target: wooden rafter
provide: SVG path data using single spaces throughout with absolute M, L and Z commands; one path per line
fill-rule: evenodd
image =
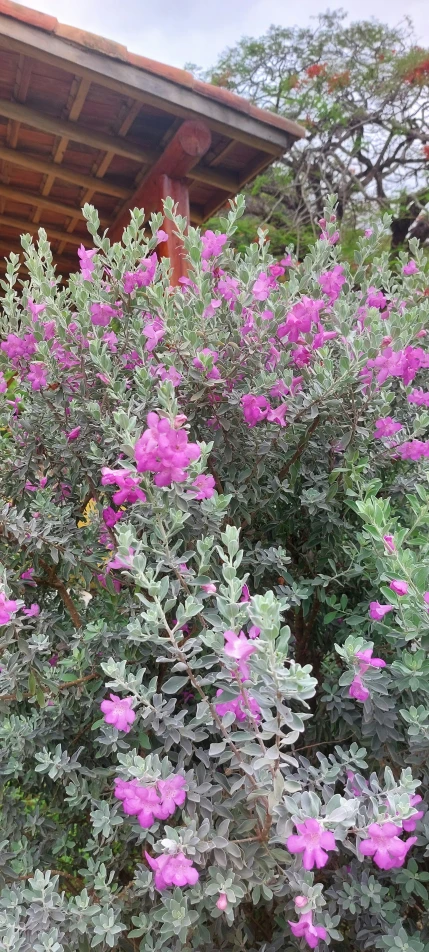
M 132 160 L 142 165 L 153 165 L 160 157 L 160 153 L 131 143 L 124 138 L 92 132 L 77 123 L 73 124 L 61 119 L 54 119 L 38 111 L 0 98 L 0 114 L 10 118 L 15 118 L 31 127 L 36 128 L 55 136 L 66 136 L 70 139 L 85 144 L 98 151 L 109 152 Z M 235 173 L 218 172 L 207 166 L 197 165 L 192 171 L 192 178 L 230 193 L 236 192 L 238 185 L 238 177 Z
M 34 171 L 39 172 L 44 175 L 52 175 L 57 179 L 88 189 L 92 188 L 93 192 L 101 193 L 124 199 L 130 194 L 130 189 L 123 186 L 110 183 L 98 178 L 71 170 L 63 165 L 56 166 L 53 162 L 13 149 L 0 146 L 0 158 L 12 165 Z
M 77 210 L 75 207 L 58 202 L 42 195 L 38 193 L 32 193 L 19 189 L 11 188 L 0 183 L 0 195 L 4 196 L 11 201 L 34 207 L 44 207 L 55 213 L 68 218 L 75 216 Z M 106 226 L 110 223 L 105 219 L 101 219 L 102 226 Z
M 47 233 L 48 239 L 52 239 L 76 246 L 89 241 L 87 237 L 83 238 L 79 235 L 68 233 L 52 226 L 48 223 L 40 223 L 1 214 L 0 217 L 0 226 L 3 225 L 6 227 L 14 228 L 21 234 L 29 233 L 37 236 L 39 228 L 43 227 Z
M 131 101 L 128 106 L 125 116 L 119 120 L 119 127 L 116 134 L 121 137 L 125 136 L 131 127 L 141 109 L 141 104 L 135 101 Z M 106 173 L 115 155 L 114 151 L 108 151 L 104 155 L 95 167 L 95 175 L 101 182 Z M 82 198 L 82 205 L 91 202 L 95 193 L 99 190 L 96 186 L 89 184 Z M 67 232 L 73 232 L 80 218 L 76 217 L 71 220 L 67 226 Z M 59 247 L 58 251 L 61 253 L 64 246 L 64 241 Z

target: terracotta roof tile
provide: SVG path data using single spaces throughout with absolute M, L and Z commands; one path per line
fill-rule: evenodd
M 57 36 L 71 43 L 121 61 L 187 88 L 206 98 L 217 101 L 253 118 L 299 137 L 305 136 L 305 130 L 293 121 L 257 107 L 231 91 L 198 80 L 185 70 L 163 64 L 151 59 L 128 51 L 126 47 L 106 38 L 61 23 L 54 17 L 31 9 L 11 0 L 0 0 L 0 14 L 7 16 Z

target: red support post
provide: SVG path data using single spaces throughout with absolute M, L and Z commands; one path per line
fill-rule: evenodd
M 165 150 L 142 183 L 138 186 L 132 198 L 127 201 L 109 230 L 110 241 L 120 241 L 123 230 L 129 222 L 130 208 L 143 207 L 147 217 L 153 212 L 163 210 L 162 200 L 170 196 L 177 205 L 177 212 L 189 220 L 189 190 L 186 177 L 209 148 L 211 141 L 211 133 L 205 123 L 195 120 L 185 120 L 167 145 Z M 163 227 L 168 239 L 157 247 L 161 256 L 170 258 L 172 269 L 172 283 L 177 284 L 179 278 L 187 273 L 181 243 L 174 233 L 174 224 L 166 218 Z

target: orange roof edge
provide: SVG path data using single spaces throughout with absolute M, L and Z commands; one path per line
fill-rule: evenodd
M 306 137 L 306 130 L 294 121 L 255 106 L 247 100 L 228 90 L 198 80 L 186 70 L 166 65 L 146 57 L 131 52 L 123 45 L 98 35 L 60 23 L 55 17 L 33 10 L 11 0 L 0 0 L 0 14 L 37 28 L 81 47 L 110 57 L 185 87 L 204 97 L 217 101 L 259 121 L 277 128 L 298 138 Z

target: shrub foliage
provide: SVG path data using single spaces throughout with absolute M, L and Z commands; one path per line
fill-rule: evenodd
M 136 210 L 120 245 L 98 236 L 98 213 L 84 207 L 94 249 L 80 249 L 80 270 L 64 283 L 56 275 L 45 233 L 21 239 L 30 280 L 18 281 L 18 258 L 12 254 L 2 286 L 1 349 L 0 681 L 2 797 L 0 928 L 2 949 L 15 952 L 86 952 L 91 949 L 269 952 L 342 941 L 347 948 L 423 952 L 427 933 L 429 824 L 424 801 L 429 743 L 428 576 L 428 412 L 426 331 L 429 313 L 424 260 L 416 245 L 390 268 L 382 247 L 388 219 L 360 238 L 353 266 L 342 264 L 333 198 L 320 223 L 320 239 L 300 266 L 288 248 L 279 264 L 263 236 L 240 255 L 229 244 L 244 206 L 239 197 L 218 234 L 188 229 L 167 201 L 164 215 L 174 219 L 189 261 L 189 278 L 171 288 L 167 263 L 155 257 L 164 219 L 154 215 L 146 232 L 143 212 Z

